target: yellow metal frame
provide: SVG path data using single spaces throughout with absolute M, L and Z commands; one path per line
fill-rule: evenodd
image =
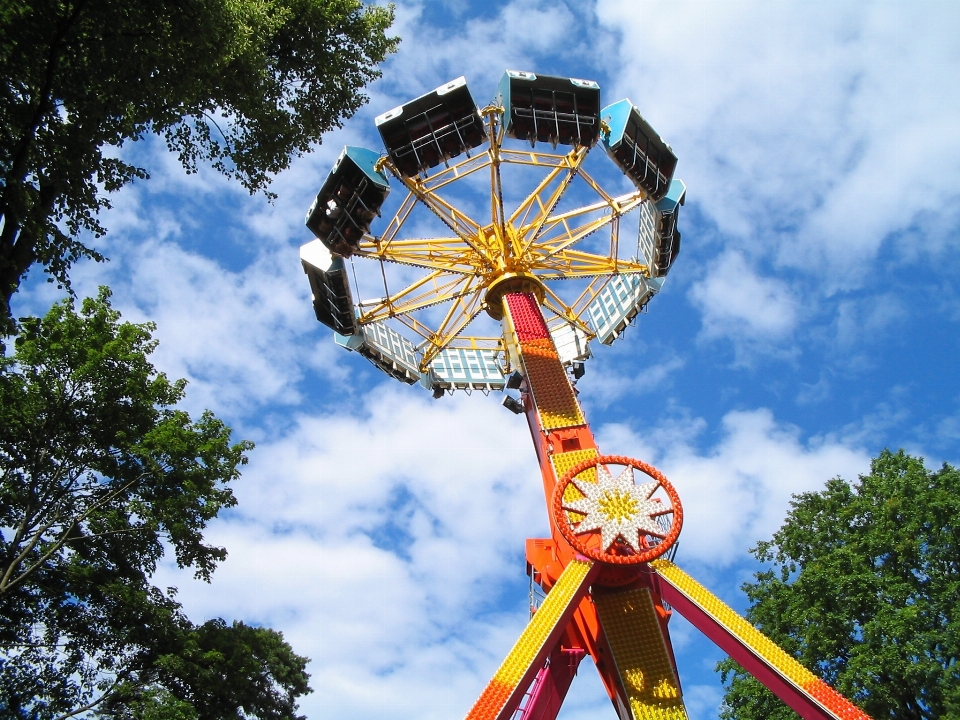
M 565 279 L 589 279 L 587 286 L 572 304 L 567 304 L 544 284 L 544 304 L 549 325 L 571 323 L 592 338 L 593 333 L 580 316 L 614 274 L 622 273 L 649 273 L 648 267 L 638 260 L 618 259 L 620 217 L 639 207 L 647 196 L 640 190 L 613 198 L 582 167 L 590 148 L 576 147 L 565 155 L 503 148 L 502 108 L 490 106 L 481 111 L 487 127 L 488 149 L 431 174 L 408 178 L 402 176 L 386 157 L 378 164 L 403 184 L 408 193 L 381 236 L 366 235 L 354 255 L 388 263 L 396 263 L 425 269 L 425 275 L 401 289 L 391 292 L 383 266 L 384 299 L 359 306 L 360 325 L 395 319 L 421 337 L 422 371 L 446 347 L 477 347 L 502 348 L 501 338 L 462 337 L 467 326 L 481 312 L 488 309 L 486 292 L 501 279 L 513 275 L 532 276 L 543 283 Z M 441 196 L 442 189 L 486 168 L 490 173 L 490 221 L 482 225 Z M 510 215 L 504 211 L 499 170 L 503 164 L 524 165 L 546 169 L 546 175 Z M 417 204 L 425 205 L 450 230 L 450 236 L 426 239 L 403 239 L 400 234 Z M 598 194 L 597 202 L 565 212 L 554 213 L 561 198 L 578 175 Z M 604 227 L 610 227 L 610 253 L 603 255 L 579 251 L 573 246 Z M 412 315 L 419 311 L 443 303 L 451 303 L 438 327 L 430 328 Z

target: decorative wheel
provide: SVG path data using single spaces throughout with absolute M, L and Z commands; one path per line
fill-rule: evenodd
M 648 562 L 664 554 L 675 542 L 681 530 L 683 515 L 678 494 L 665 476 L 653 467 L 638 460 L 622 456 L 600 456 L 582 461 L 565 473 L 558 483 L 554 494 L 553 511 L 557 525 L 566 541 L 582 555 L 601 562 L 622 565 Z M 638 484 L 634 480 L 635 469 L 649 477 L 651 481 Z M 582 473 L 593 468 L 597 471 L 595 479 L 577 479 Z M 608 470 L 607 465 L 617 465 L 625 467 L 615 478 Z

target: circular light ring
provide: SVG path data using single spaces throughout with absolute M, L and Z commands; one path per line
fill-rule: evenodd
M 652 466 L 638 460 L 624 456 L 597 456 L 580 462 L 563 475 L 556 486 L 553 497 L 553 514 L 555 522 L 563 537 L 577 552 L 596 561 L 618 565 L 631 565 L 649 562 L 664 554 L 674 545 L 682 528 L 683 514 L 679 496 L 673 486 L 662 473 Z M 568 516 L 568 510 L 564 508 L 564 494 L 566 489 L 576 476 L 589 468 L 607 464 L 627 466 L 637 469 L 659 483 L 669 497 L 672 507 L 673 518 L 668 532 L 660 543 L 641 552 L 630 555 L 619 555 L 606 552 L 589 546 L 575 534 Z

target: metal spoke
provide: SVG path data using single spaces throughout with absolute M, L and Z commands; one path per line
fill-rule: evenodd
M 362 324 L 380 321 L 399 315 L 407 314 L 460 297 L 466 291 L 460 286 L 469 287 L 473 278 L 469 276 L 457 275 L 446 282 L 441 282 L 442 277 L 450 274 L 443 271 L 434 271 L 380 302 L 370 310 L 362 313 L 358 320 Z M 432 286 L 416 295 L 412 294 L 431 283 Z

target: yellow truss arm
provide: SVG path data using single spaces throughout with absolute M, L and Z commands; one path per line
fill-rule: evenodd
M 361 242 L 359 250 L 354 254 L 362 257 L 426 268 L 470 275 L 480 273 L 489 268 L 483 257 L 477 255 L 471 248 L 465 247 L 459 237 L 455 238 L 441 238 L 394 241 L 387 246 L 378 247 L 376 243 Z
M 385 298 L 371 309 L 362 313 L 358 320 L 359 324 L 364 324 L 381 321 L 394 316 L 408 314 L 459 297 L 468 292 L 473 280 L 471 276 L 457 275 L 443 283 L 444 276 L 450 275 L 443 271 L 433 271 L 397 293 Z M 422 288 L 427 288 L 416 295 L 412 294 Z

